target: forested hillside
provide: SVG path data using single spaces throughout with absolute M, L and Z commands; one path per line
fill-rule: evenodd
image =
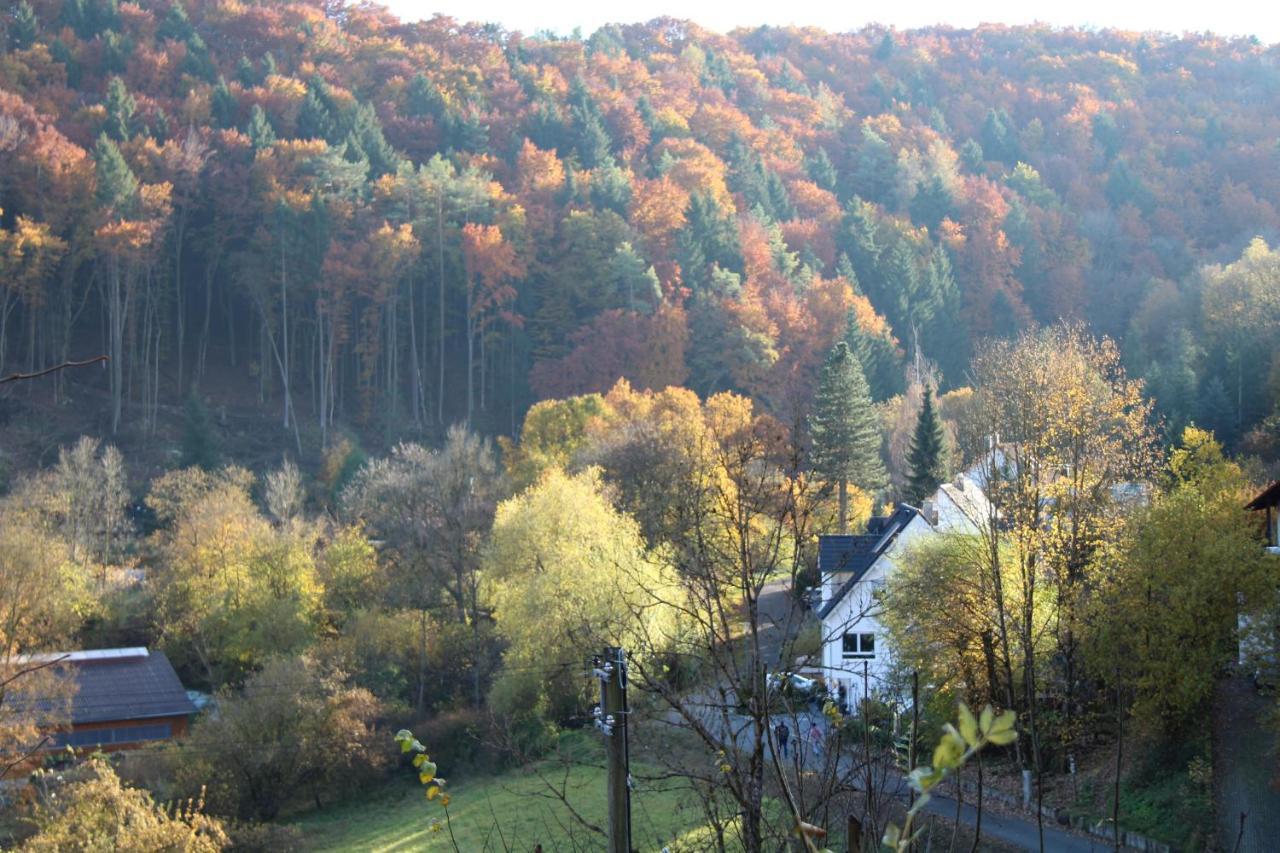
M 1280 383 L 1272 252 L 1260 242 L 1280 231 L 1280 50 L 1251 40 L 1005 28 L 840 33 L 764 28 L 719 35 L 675 19 L 601 29 L 584 40 L 531 36 L 441 18 L 408 25 L 376 6 L 224 0 L 21 0 L 0 23 L 0 374 L 106 353 L 109 370 L 66 372 L 22 399 L 47 396 L 97 413 L 99 431 L 144 437 L 193 394 L 212 407 L 259 407 L 282 427 L 278 440 L 311 454 L 344 428 L 380 441 L 403 435 L 439 436 L 454 421 L 491 433 L 514 433 L 533 401 L 608 388 L 622 375 L 636 387 L 739 391 L 791 424 L 808 408 L 824 355 L 843 337 L 858 355 L 877 400 L 903 391 L 904 366 L 920 357 L 937 365 L 944 389 L 963 384 L 973 343 L 1065 317 L 1120 339 L 1129 372 L 1146 378 L 1160 410 L 1177 430 L 1190 419 L 1262 451 Z

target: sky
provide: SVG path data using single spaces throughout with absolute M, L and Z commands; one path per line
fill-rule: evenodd
M 1273 0 L 1166 0 L 1074 0 L 1070 2 L 1035 0 L 860 0 L 648 0 L 631 0 L 623 4 L 596 0 L 381 0 L 405 21 L 445 14 L 461 21 L 497 22 L 506 28 L 529 34 L 546 29 L 566 35 L 578 26 L 586 36 L 603 24 L 640 22 L 667 15 L 689 20 L 722 33 L 739 26 L 774 25 L 811 25 L 832 31 L 852 30 L 873 22 L 904 29 L 939 24 L 970 27 L 980 23 L 1026 24 L 1038 22 L 1061 26 L 1089 26 L 1174 33 L 1211 31 L 1223 35 L 1255 35 L 1269 43 L 1280 42 L 1280 4 Z

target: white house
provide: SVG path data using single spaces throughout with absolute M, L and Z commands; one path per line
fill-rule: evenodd
M 977 481 L 963 474 L 953 483 L 944 484 L 919 509 L 901 502 L 889 516 L 871 518 L 863 535 L 820 535 L 818 566 L 821 578 L 822 601 L 817 610 L 824 637 L 822 667 L 829 687 L 846 703 L 855 703 L 863 697 L 864 681 L 871 696 L 888 692 L 894 654 L 881 624 L 877 594 L 905 552 L 924 537 L 952 534 L 977 534 L 987 522 L 989 505 Z

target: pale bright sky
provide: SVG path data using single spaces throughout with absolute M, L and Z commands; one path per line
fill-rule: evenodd
M 1255 35 L 1269 43 L 1280 42 L 1280 4 L 1274 0 L 1075 0 L 962 0 L 834 0 L 631 0 L 622 4 L 595 0 L 401 0 L 382 0 L 404 20 L 426 19 L 439 12 L 462 21 L 494 22 L 529 35 L 545 28 L 565 35 L 580 26 L 585 36 L 604 23 L 636 23 L 665 15 L 691 20 L 708 29 L 724 32 L 739 26 L 772 25 L 814 25 L 830 31 L 847 31 L 875 22 L 903 29 L 939 24 L 969 27 L 985 22 L 1013 24 L 1040 22 L 1054 25 L 1160 31 L 1174 33 L 1210 31 L 1224 35 Z

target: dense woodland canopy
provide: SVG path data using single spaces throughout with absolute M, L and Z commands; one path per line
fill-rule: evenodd
M 21 656 L 25 650 L 136 645 L 163 647 L 187 684 L 218 693 L 219 708 L 143 782 L 157 798 L 200 795 L 219 819 L 270 822 L 299 805 L 363 790 L 390 766 L 384 729 L 411 720 L 450 773 L 532 760 L 585 722 L 600 685 L 582 675 L 584 655 L 606 645 L 628 648 L 639 709 L 683 718 L 691 752 L 654 758 L 702 799 L 702 823 L 721 831 L 741 816 L 744 849 L 765 849 L 771 825 L 764 778 L 773 703 L 764 665 L 812 658 L 825 639 L 813 622 L 766 630 L 765 585 L 815 583 L 814 534 L 862 526 L 885 499 L 926 500 L 956 470 L 978 470 L 990 511 L 977 532 L 910 553 L 884 593 L 902 688 L 920 679 L 931 731 L 963 700 L 1017 710 L 1018 734 L 997 765 L 1043 793 L 1090 763 L 1113 741 L 1119 768 L 1131 720 L 1143 763 L 1122 784 L 1172 778 L 1177 787 L 1148 823 L 1197 850 L 1210 822 L 1208 710 L 1245 610 L 1259 631 L 1275 624 L 1278 561 L 1263 558 L 1256 517 L 1243 508 L 1262 469 L 1280 460 L 1280 93 L 1280 49 L 1247 39 L 1001 27 L 843 33 L 767 27 L 719 35 L 670 18 L 562 39 L 437 18 L 407 25 L 375 5 L 204 0 L 22 0 L 0 13 L 0 378 L 106 354 L 106 368 L 56 371 L 0 389 L 0 599 L 0 671 L 25 677 L 0 698 L 0 778 L 18 766 L 39 732 L 12 697 L 53 689 Z M 223 832 L 122 787 L 104 765 L 75 783 L 85 816 L 131 812 L 157 832 Z M 873 704 L 844 719 L 831 704 L 832 757 L 853 733 L 870 768 Z M 80 808 L 47 806 L 35 821 L 49 848 L 83 834 Z M 729 710 L 751 717 L 752 747 L 725 744 Z M 790 816 L 836 826 L 828 790 Z M 723 731 L 698 716 L 709 691 L 719 691 Z
M 1270 360 L 1280 328 L 1266 283 L 1280 261 L 1266 246 L 1280 235 L 1280 49 L 1248 39 L 999 27 L 846 33 L 766 27 L 720 35 L 676 19 L 602 28 L 586 39 L 528 35 L 442 18 L 404 24 L 378 6 L 320 2 L 21 0 L 0 22 L 0 373 L 106 352 L 109 370 L 57 378 L 57 400 L 76 382 L 100 392 L 101 431 L 144 435 L 192 393 L 223 408 L 272 410 L 288 444 L 307 454 L 334 441 L 335 426 L 378 438 L 437 436 L 458 420 L 488 433 L 514 433 L 533 401 L 607 389 L 622 375 L 636 387 L 742 392 L 786 422 L 800 423 L 831 345 L 848 339 L 878 401 L 903 390 L 903 366 L 921 357 L 937 365 L 944 389 L 963 385 L 975 343 L 1066 317 L 1121 340 L 1128 371 L 1144 378 L 1174 433 L 1192 419 L 1230 441 L 1270 448 L 1280 366 Z

